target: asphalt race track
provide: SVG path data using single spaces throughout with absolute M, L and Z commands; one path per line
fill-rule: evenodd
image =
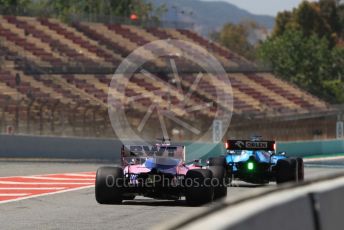
M 159 223 L 196 211 L 207 208 L 207 206 L 203 207 L 187 207 L 183 201 L 174 202 L 168 201 L 159 201 L 141 197 L 137 197 L 134 201 L 127 201 L 121 205 L 100 205 L 96 203 L 94 196 L 94 189 L 85 183 L 79 186 L 77 190 L 69 191 L 66 189 L 55 194 L 43 194 L 52 191 L 44 191 L 31 198 L 22 200 L 15 200 L 5 203 L 0 203 L 0 217 L 1 229 L 148 229 Z M 76 182 L 85 182 L 90 183 L 95 171 L 101 164 L 82 163 L 24 162 L 14 162 L 0 161 L 0 189 L 1 187 L 1 181 L 11 181 L 14 177 L 16 181 L 38 180 L 45 181 L 47 176 L 49 178 L 49 187 L 54 188 L 63 185 L 59 184 L 65 182 L 64 179 Z M 235 199 L 253 192 L 263 190 L 276 185 L 272 183 L 267 186 L 258 186 L 242 183 L 238 183 L 236 187 L 229 187 L 228 200 Z M 313 178 L 341 171 L 344 171 L 344 167 L 331 167 L 331 165 L 325 167 L 321 167 L 317 164 L 312 167 L 307 167 L 305 172 L 306 179 Z M 20 186 L 15 185 L 17 190 L 2 190 L 8 193 L 25 193 L 25 190 L 20 191 Z M 2 196 L 6 195 L 0 190 L 0 201 Z M 51 181 L 59 182 L 55 186 Z M 35 174 L 36 177 L 26 178 Z M 46 174 L 56 174 L 48 176 Z M 84 181 L 79 179 L 84 177 Z

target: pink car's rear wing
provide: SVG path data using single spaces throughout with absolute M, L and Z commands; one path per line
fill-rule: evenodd
M 121 152 L 122 164 L 124 158 L 138 158 L 157 157 L 164 157 L 180 159 L 180 160 L 185 161 L 185 146 L 171 145 L 147 145 L 136 144 L 132 145 L 122 145 Z

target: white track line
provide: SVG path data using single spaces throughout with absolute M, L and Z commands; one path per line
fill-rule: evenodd
M 15 202 L 27 199 L 38 197 L 50 195 L 62 193 L 66 192 L 75 191 L 83 189 L 90 188 L 94 187 L 94 185 L 89 185 L 91 186 L 87 186 L 76 188 L 70 189 L 59 191 L 48 193 L 34 195 L 30 196 L 22 197 L 10 200 L 2 201 L 0 201 L 0 204 L 8 203 L 13 202 Z
M 37 176 L 41 177 L 50 176 L 59 176 L 64 175 L 69 173 L 62 173 L 56 174 L 56 173 L 54 174 L 46 174 L 30 175 L 26 175 L 29 176 Z M 24 175 L 25 176 L 21 175 L 20 175 L 18 176 L 10 176 L 0 177 L 0 181 L 1 179 L 2 178 L 21 178 L 26 176 Z M 93 176 L 93 173 L 93 172 L 84 172 L 80 174 L 87 175 L 90 177 L 93 177 L 94 176 L 95 178 L 95 172 Z
M 89 185 L 94 183 L 84 182 L 24 182 L 6 181 L 0 181 L 0 184 L 15 184 L 19 185 L 23 184 L 28 185 Z
M 3 196 L 7 197 L 8 196 L 25 196 L 31 194 L 29 193 L 3 193 L 5 194 L 0 193 L 0 197 Z
M 94 178 L 87 179 L 83 178 L 70 178 L 48 177 L 32 176 L 25 176 L 21 178 L 30 179 L 49 180 L 57 180 L 74 181 L 94 181 Z
M 304 158 L 304 162 L 311 162 L 324 161 L 328 161 L 339 160 L 344 159 L 344 156 L 334 156 L 332 157 L 327 157 L 311 158 Z
M 61 190 L 67 188 L 65 187 L 39 187 L 41 188 L 33 187 L 11 187 L 3 188 L 4 187 L 0 188 L 0 190 Z
M 65 175 L 72 174 L 70 175 L 75 175 L 90 176 L 95 176 L 96 174 L 95 170 L 93 173 L 93 171 L 91 172 L 73 172 L 61 173 L 49 174 L 33 175 L 31 176 L 50 176 Z
M 332 164 L 334 165 L 319 164 L 312 164 L 314 163 L 308 164 L 306 162 L 305 166 L 311 168 L 326 168 L 339 169 L 343 169 L 343 165 L 338 165 Z
M 85 174 L 71 173 L 67 173 L 62 175 L 70 176 L 85 177 L 93 177 L 94 179 L 95 175 Z

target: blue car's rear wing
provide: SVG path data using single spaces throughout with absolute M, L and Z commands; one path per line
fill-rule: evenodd
M 227 142 L 225 144 L 226 149 L 229 150 L 258 150 L 271 151 L 275 151 L 276 149 L 276 145 L 275 141 L 260 141 L 242 140 L 227 140 Z

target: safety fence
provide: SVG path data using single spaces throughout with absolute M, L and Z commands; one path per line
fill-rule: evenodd
M 66 106 L 57 100 L 47 100 L 36 98 L 28 98 L 24 99 L 19 95 L 5 96 L 0 97 L 0 127 L 1 133 L 12 134 L 45 135 L 64 136 L 112 138 L 116 137 L 108 115 L 107 107 L 102 105 L 90 104 L 85 104 L 83 100 L 73 105 Z M 320 140 L 335 139 L 338 133 L 337 127 L 338 115 L 343 112 L 339 111 L 331 114 L 321 114 L 314 116 L 292 119 L 288 117 L 273 118 L 267 117 L 249 119 L 242 117 L 236 116 L 232 120 L 228 129 L 224 136 L 224 139 L 247 139 L 254 135 L 259 135 L 266 139 L 271 139 L 279 141 L 314 140 Z M 161 134 L 161 128 L 158 120 L 156 120 L 156 125 L 152 125 L 146 136 L 152 136 L 153 140 Z M 181 132 L 176 135 L 171 137 L 176 141 L 181 141 L 197 139 L 197 136 L 184 136 Z M 171 123 L 167 123 L 171 129 L 178 128 L 178 125 Z M 137 118 L 134 120 L 141 120 L 144 114 L 137 113 Z M 131 117 L 136 114 L 131 111 Z M 138 122 L 133 120 L 133 124 Z

